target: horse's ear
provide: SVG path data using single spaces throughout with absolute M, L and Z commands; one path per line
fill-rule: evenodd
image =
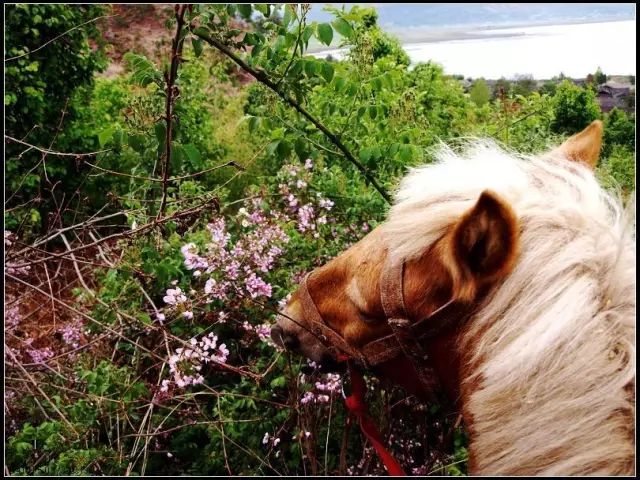
M 589 166 L 591 169 L 595 169 L 598 161 L 602 144 L 603 130 L 603 122 L 599 120 L 595 120 L 583 130 L 567 139 L 556 151 L 564 155 L 571 160 L 582 162 Z
M 499 279 L 507 275 L 514 265 L 518 249 L 519 233 L 519 225 L 514 212 L 507 202 L 490 190 L 485 190 L 480 196 L 476 204 L 462 216 L 453 229 L 451 245 L 455 267 L 456 286 L 460 291 L 456 292 L 459 298 L 465 297 L 469 300 L 475 295 L 476 287 Z

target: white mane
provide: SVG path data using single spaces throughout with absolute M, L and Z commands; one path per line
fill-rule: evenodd
M 590 169 L 552 154 L 541 157 L 526 157 L 508 153 L 489 142 L 475 142 L 462 156 L 443 146 L 436 163 L 412 170 L 401 183 L 386 226 L 391 252 L 403 258 L 417 257 L 466 211 L 474 205 L 483 189 L 492 189 L 510 203 L 521 224 L 521 246 L 514 271 L 485 299 L 463 333 L 460 351 L 470 373 L 463 381 L 465 419 L 472 419 L 471 464 L 476 473 L 560 475 L 585 474 L 634 474 L 635 400 L 635 218 L 630 208 L 625 212 L 621 200 L 601 189 Z

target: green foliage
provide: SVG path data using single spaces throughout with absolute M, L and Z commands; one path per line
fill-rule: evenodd
M 477 106 L 481 107 L 489 102 L 491 97 L 491 92 L 489 86 L 483 78 L 475 80 L 471 87 L 470 92 L 470 98 Z
M 554 96 L 556 92 L 557 87 L 557 83 L 555 81 L 551 80 L 546 80 L 542 85 L 539 90 L 539 93 L 545 95 Z
M 607 82 L 607 75 L 603 73 L 603 72 L 600 67 L 598 67 L 594 75 L 594 80 L 596 84 L 597 85 L 601 85 Z
M 71 29 L 104 14 L 104 7 L 87 5 L 75 6 L 60 4 L 16 4 L 7 6 L 5 15 L 5 127 L 12 135 L 21 138 L 36 125 L 50 134 L 54 130 L 67 99 L 77 87 L 91 83 L 93 73 L 106 67 L 105 57 L 101 50 L 93 51 L 88 41 L 99 37 L 99 33 L 93 22 L 81 28 Z M 64 40 L 46 43 L 65 33 Z
M 516 95 L 527 96 L 534 92 L 536 88 L 537 84 L 532 75 L 529 74 L 525 75 L 520 75 L 516 77 L 515 83 L 513 87 L 513 93 Z
M 5 134 L 45 148 L 52 145 L 61 124 L 76 114 L 75 105 L 70 101 L 77 89 L 92 85 L 94 72 L 102 70 L 106 65 L 106 58 L 100 45 L 100 34 L 94 23 L 88 23 L 81 28 L 73 28 L 105 14 L 105 7 L 97 5 L 31 4 L 7 5 L 5 23 Z M 43 162 L 41 153 L 17 143 L 7 142 L 5 156 L 5 180 L 9 190 L 15 193 L 6 206 L 11 207 L 22 205 L 12 216 L 5 216 L 6 227 L 13 228 L 21 223 L 27 231 L 30 227 L 40 227 L 42 215 L 33 215 L 39 210 L 50 211 L 56 202 L 41 192 L 58 182 L 58 194 L 70 197 L 75 186 L 62 181 L 75 175 L 74 160 L 52 156 Z M 39 198 L 40 204 L 23 206 L 35 198 Z M 97 48 L 90 47 L 89 40 L 98 41 Z
M 512 83 L 508 80 L 503 77 L 496 81 L 493 88 L 493 92 L 492 97 L 494 100 L 501 97 L 502 95 L 506 95 L 506 96 L 510 95 L 512 88 Z
M 582 130 L 594 120 L 600 118 L 600 110 L 597 102 L 595 98 L 595 94 L 591 89 L 578 87 L 569 80 L 565 80 L 558 86 L 553 102 L 554 118 L 551 125 L 554 132 L 566 134 L 573 134 Z
M 625 112 L 617 108 L 614 108 L 606 115 L 604 125 L 605 124 L 602 155 L 607 158 L 611 153 L 615 145 L 625 146 L 630 151 L 635 150 L 635 123 L 633 119 L 628 116 Z

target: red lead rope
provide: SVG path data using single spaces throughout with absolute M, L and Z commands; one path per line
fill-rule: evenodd
M 364 434 L 371 443 L 382 461 L 390 476 L 407 476 L 398 463 L 384 446 L 380 434 L 375 425 L 369 416 L 367 406 L 364 400 L 366 389 L 366 385 L 364 379 L 358 370 L 353 366 L 352 361 L 345 357 L 340 359 L 347 361 L 352 390 L 351 395 L 345 397 L 345 403 L 350 413 L 357 417 L 359 421 L 361 429 Z

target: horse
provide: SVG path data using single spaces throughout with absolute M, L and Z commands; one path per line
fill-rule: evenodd
M 411 169 L 399 184 L 386 221 L 340 255 L 311 272 L 278 315 L 271 336 L 277 344 L 319 363 L 335 364 L 340 349 L 361 356 L 366 346 L 395 333 L 382 298 L 386 289 L 381 280 L 388 262 L 404 265 L 398 272 L 401 297 L 409 324 L 428 323 L 452 303 L 458 306 L 450 327 L 425 340 L 414 339 L 427 354 L 424 361 L 434 373 L 454 408 L 460 412 L 469 438 L 468 471 L 476 475 L 633 475 L 635 471 L 635 215 L 635 192 L 626 209 L 620 195 L 602 189 L 594 173 L 602 143 L 603 123 L 597 120 L 559 146 L 538 155 L 518 155 L 488 140 L 473 140 L 461 153 L 444 145 L 439 148 L 434 163 Z M 375 374 L 392 380 L 410 393 L 421 394 L 421 382 L 402 374 L 417 365 L 401 354 L 376 366 Z M 315 331 L 310 307 L 326 326 Z

